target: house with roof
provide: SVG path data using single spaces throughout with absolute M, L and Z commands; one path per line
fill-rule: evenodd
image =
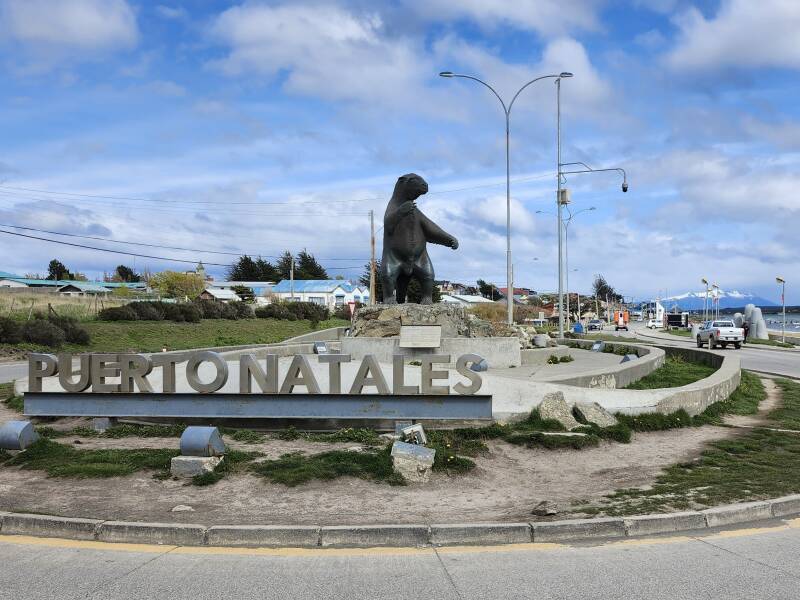
M 273 300 L 290 301 L 301 301 L 324 305 L 330 310 L 352 302 L 367 304 L 369 300 L 369 289 L 365 286 L 357 285 L 348 280 L 289 280 L 282 280 L 271 289 L 271 296 Z
M 59 295 L 72 296 L 107 296 L 110 292 L 110 290 L 96 282 L 72 281 L 57 288 Z
M 223 289 L 212 287 L 207 287 L 199 296 L 200 299 L 217 301 L 227 303 L 229 302 L 240 301 L 240 297 L 231 289 Z
M 493 301 L 480 295 L 447 293 L 441 295 L 441 303 L 456 304 L 463 306 L 473 306 L 477 304 L 488 303 L 493 303 Z
M 269 295 L 275 283 L 267 281 L 212 281 L 207 284 L 207 289 L 214 289 L 231 290 L 235 287 L 245 287 L 250 289 L 253 293 L 255 297 L 265 297 Z

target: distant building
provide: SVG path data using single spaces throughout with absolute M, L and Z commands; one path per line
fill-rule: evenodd
M 110 290 L 102 285 L 94 282 L 86 282 L 74 281 L 61 286 L 57 288 L 59 294 L 67 296 L 107 296 L 110 292 Z
M 204 266 L 201 260 L 194 270 L 185 271 L 184 274 L 189 275 L 195 275 L 201 278 L 205 282 L 209 282 L 213 281 L 213 277 L 207 274 Z
M 347 280 L 295 280 L 292 285 L 291 280 L 282 280 L 272 288 L 271 295 L 274 300 L 310 302 L 326 306 L 331 310 L 350 302 L 354 302 L 366 304 L 369 300 L 369 287 L 357 285 Z
M 477 304 L 489 303 L 493 303 L 492 300 L 479 295 L 455 294 L 446 293 L 448 294 L 442 294 L 441 299 L 441 303 L 456 304 L 466 306 L 473 306 Z
M 207 287 L 199 296 L 200 299 L 217 301 L 225 303 L 236 301 L 240 301 L 240 297 L 231 289 L 224 289 L 212 287 Z
M 54 292 L 61 292 L 61 288 L 71 285 L 76 286 L 84 286 L 88 290 L 90 286 L 101 288 L 105 291 L 110 291 L 116 288 L 120 288 L 124 287 L 132 290 L 144 292 L 148 290 L 146 282 L 116 282 L 94 281 L 58 280 L 25 278 L 19 277 L 9 277 L 7 278 L 0 278 L 0 287 L 13 288 L 19 288 L 50 289 Z M 99 289 L 94 291 L 99 293 Z
M 257 298 L 266 296 L 270 294 L 275 283 L 274 282 L 254 281 L 212 281 L 207 285 L 207 289 L 214 288 L 214 289 L 231 290 L 235 287 L 239 287 L 240 286 L 249 288 Z

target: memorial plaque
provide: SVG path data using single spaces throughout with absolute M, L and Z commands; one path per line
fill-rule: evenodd
M 404 348 L 439 348 L 441 345 L 441 325 L 410 325 L 408 326 L 401 326 L 400 331 L 400 336 L 399 347 Z

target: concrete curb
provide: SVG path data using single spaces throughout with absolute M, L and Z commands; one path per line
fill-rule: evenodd
M 410 525 L 313 526 L 234 525 L 208 526 L 194 524 L 124 522 L 5 512 L 0 512 L 0 535 L 22 535 L 122 543 L 158 544 L 185 546 L 307 548 L 424 547 L 428 546 L 499 545 L 526 543 L 557 543 L 607 540 L 686 532 L 696 533 L 725 526 L 738 525 L 800 515 L 800 494 L 769 500 L 726 505 L 705 510 L 614 518 L 582 519 L 543 522 Z

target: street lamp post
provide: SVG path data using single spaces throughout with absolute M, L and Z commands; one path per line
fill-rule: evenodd
M 704 322 L 708 320 L 708 297 L 709 291 L 708 282 L 707 278 L 702 278 L 701 281 L 705 286 L 705 294 L 704 305 L 703 320 Z
M 488 88 L 498 99 L 503 109 L 505 116 L 506 166 L 506 205 L 507 217 L 506 221 L 507 255 L 507 321 L 509 325 L 513 324 L 513 302 L 514 290 L 511 245 L 511 209 L 510 186 L 510 113 L 515 101 L 522 91 L 535 82 L 543 79 L 555 78 L 558 89 L 557 93 L 559 126 L 558 141 L 558 154 L 560 162 L 560 82 L 562 78 L 572 77 L 572 73 L 565 72 L 540 76 L 525 83 L 515 94 L 507 106 L 504 100 L 492 86 L 478 78 L 470 75 L 458 74 L 448 71 L 442 71 L 439 76 L 450 78 L 463 78 L 472 80 Z
M 711 287 L 715 290 L 713 299 L 715 306 L 715 308 L 713 312 L 715 321 L 719 319 L 719 293 L 720 287 L 714 282 Z
M 781 284 L 782 288 L 781 298 L 782 304 L 783 321 L 782 326 L 782 342 L 785 343 L 786 317 L 785 289 L 785 279 L 781 277 L 776 277 L 777 283 Z
M 595 169 L 582 162 L 577 162 L 561 163 L 561 156 L 560 97 L 560 82 L 557 81 L 558 87 L 558 164 L 557 172 L 558 186 L 557 198 L 559 231 L 558 229 L 559 255 L 559 336 L 563 338 L 564 332 L 564 321 L 562 308 L 564 307 L 563 290 L 563 284 L 564 264 L 562 250 L 564 239 L 561 226 L 562 220 L 563 206 L 569 203 L 566 198 L 562 198 L 561 187 L 563 176 L 569 174 L 577 174 L 614 171 L 619 173 L 623 176 L 622 191 L 627 193 L 628 189 L 627 176 L 626 171 L 622 168 L 609 168 Z M 583 167 L 582 169 L 563 171 L 561 167 L 579 165 Z

